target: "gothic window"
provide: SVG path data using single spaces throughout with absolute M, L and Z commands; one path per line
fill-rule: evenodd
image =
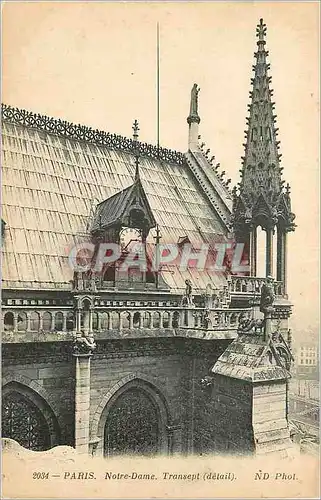
M 18 392 L 12 392 L 3 396 L 2 409 L 2 436 L 16 440 L 23 447 L 37 451 L 45 450 L 50 448 L 50 442 L 49 429 L 44 417 L 37 406 Z
M 178 328 L 179 324 L 179 312 L 177 311 L 175 311 L 173 315 L 173 319 L 172 324 L 173 328 Z
M 4 330 L 7 331 L 12 331 L 14 327 L 14 316 L 12 312 L 6 312 L 4 316 Z
M 155 312 L 154 314 L 153 312 L 153 322 L 154 328 L 159 328 L 160 324 L 160 314 L 159 312 Z
M 43 330 L 47 332 L 51 331 L 52 317 L 51 313 L 46 311 L 46 312 L 43 313 L 43 327 L 42 325 Z
M 101 329 L 103 330 L 107 330 L 109 326 L 109 317 L 107 312 L 103 312 L 101 316 Z
M 40 317 L 38 313 L 34 311 L 32 311 L 30 315 L 30 331 L 39 331 L 40 325 Z
M 150 328 L 151 316 L 152 315 L 148 312 L 146 311 L 141 315 L 143 316 L 142 320 L 143 326 L 143 328 Z
M 63 313 L 61 312 L 56 312 L 55 315 L 55 331 L 62 331 L 63 329 Z
M 137 328 L 139 327 L 140 321 L 140 312 L 136 311 L 133 316 L 133 326 Z
M 27 329 L 27 314 L 24 312 L 20 312 L 18 313 L 17 322 L 17 330 L 20 331 L 26 331 Z
M 98 329 L 98 314 L 97 312 L 93 312 L 92 315 L 92 329 L 95 331 L 99 330 Z
M 110 411 L 105 425 L 104 446 L 104 453 L 108 456 L 112 455 L 135 454 L 148 456 L 156 454 L 158 450 L 159 426 L 158 412 L 156 406 L 149 395 L 144 391 L 137 388 L 133 388 L 126 391 L 118 397 Z
M 110 265 L 105 269 L 103 281 L 108 281 L 113 282 L 115 279 L 115 267 L 114 265 Z
M 163 313 L 163 326 L 164 328 L 168 328 L 169 326 L 169 321 L 170 317 L 169 312 L 168 313 L 167 311 Z
M 113 312 L 111 313 L 112 317 L 112 329 L 118 329 L 119 327 L 120 322 L 120 318 L 119 313 L 115 312 Z
M 72 331 L 74 328 L 74 316 L 73 312 L 70 311 L 67 313 L 66 326 L 67 331 Z

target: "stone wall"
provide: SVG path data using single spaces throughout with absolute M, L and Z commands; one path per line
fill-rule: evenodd
M 57 422 L 57 431 L 53 437 L 55 444 L 64 444 L 73 446 L 74 442 L 74 367 L 74 361 L 65 345 L 48 343 L 40 346 L 32 344 L 14 344 L 2 346 L 2 388 L 7 390 L 11 387 L 29 397 L 32 392 L 35 396 L 34 401 L 40 407 L 43 412 L 46 407 L 52 412 Z
M 90 440 L 96 440 L 99 427 L 103 421 L 103 413 L 109 399 L 117 397 L 117 392 L 129 383 L 139 381 L 149 386 L 159 399 L 164 408 L 168 437 L 168 453 L 201 453 L 204 447 L 211 450 L 213 435 L 212 429 L 214 403 L 211 396 L 200 381 L 208 374 L 211 367 L 226 347 L 228 341 L 204 341 L 193 339 L 172 338 L 154 339 L 147 339 L 99 341 L 90 362 L 90 413 L 89 422 Z M 57 343 L 35 344 L 8 344 L 3 346 L 3 375 L 5 384 L 16 381 L 22 393 L 25 386 L 33 390 L 52 410 L 57 420 L 60 434 L 57 444 L 75 445 L 75 376 L 76 358 L 71 355 L 71 343 Z
M 233 379 L 223 376 L 217 375 L 214 377 L 211 398 L 213 407 L 212 416 L 214 423 L 209 432 L 208 440 L 213 443 L 213 451 L 218 453 L 237 454 L 241 454 L 252 453 L 254 446 L 253 440 L 252 419 L 252 388 L 250 384 L 241 380 Z

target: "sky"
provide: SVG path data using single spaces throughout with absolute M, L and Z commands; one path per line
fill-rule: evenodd
M 288 292 L 294 306 L 291 324 L 294 334 L 303 339 L 307 334 L 319 335 L 319 56 L 319 6 L 317 2 L 193 2 L 32 2 L 2 2 L 2 101 L 10 105 L 126 136 L 132 136 L 132 123 L 136 117 L 140 125 L 140 140 L 155 144 L 157 127 L 156 84 L 156 24 L 160 24 L 160 145 L 184 152 L 187 148 L 188 128 L 186 120 L 189 110 L 190 90 L 195 82 L 201 89 L 199 96 L 200 135 L 235 185 L 239 181 L 248 103 L 256 43 L 255 28 L 261 16 L 267 25 L 267 44 L 275 101 L 284 179 L 291 184 L 292 209 L 296 214 L 297 230 L 288 236 Z

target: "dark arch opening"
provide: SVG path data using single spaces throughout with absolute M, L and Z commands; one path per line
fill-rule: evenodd
M 14 381 L 3 386 L 2 391 L 2 436 L 13 439 L 19 443 L 23 447 L 36 451 L 43 451 L 60 444 L 60 428 L 55 415 L 48 403 L 37 392 L 25 385 Z
M 133 387 L 123 392 L 116 400 L 110 410 L 105 424 L 104 441 L 104 452 L 105 456 L 118 455 L 141 455 L 148 456 L 155 455 L 159 450 L 159 440 L 160 420 L 157 406 L 148 393 L 141 389 Z
M 31 401 L 20 393 L 15 391 L 12 391 L 3 396 L 2 407 L 2 436 L 13 439 L 25 448 L 37 451 L 47 450 L 51 447 L 49 427 L 40 409 Z

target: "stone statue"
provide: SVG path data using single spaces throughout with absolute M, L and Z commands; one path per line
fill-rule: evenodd
M 268 276 L 266 281 L 263 285 L 261 291 L 260 307 L 260 311 L 264 313 L 269 312 L 273 309 L 273 304 L 275 299 L 274 288 L 274 280 L 272 276 Z
M 198 94 L 200 90 L 195 82 L 191 91 L 191 97 L 190 112 L 190 116 L 197 115 L 198 115 Z
M 188 279 L 186 279 L 185 282 L 186 287 L 185 290 L 185 299 L 186 303 L 188 306 L 193 304 L 192 289 L 192 284 L 190 280 Z
M 212 286 L 210 283 L 206 286 L 205 295 L 205 308 L 210 309 L 213 307 L 213 291 Z

